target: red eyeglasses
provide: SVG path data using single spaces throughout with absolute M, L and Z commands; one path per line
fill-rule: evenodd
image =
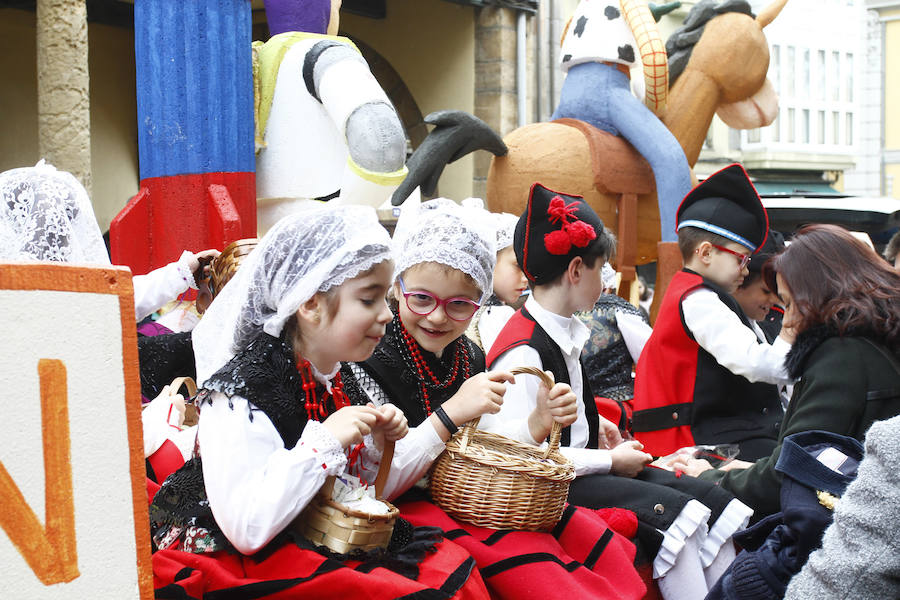
M 442 299 L 429 292 L 421 290 L 407 291 L 401 277 L 397 279 L 409 310 L 418 315 L 423 316 L 429 315 L 440 306 L 444 306 L 444 311 L 448 318 L 455 321 L 465 321 L 471 318 L 480 307 L 480 304 L 464 297 L 454 297 Z
M 750 255 L 740 253 L 719 245 L 713 244 L 711 242 L 711 246 L 719 250 L 736 256 L 739 260 L 741 270 L 745 268 L 751 259 Z

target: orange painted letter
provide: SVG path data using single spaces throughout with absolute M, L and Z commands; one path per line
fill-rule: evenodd
M 54 359 L 40 359 L 38 365 L 40 385 L 45 481 L 45 527 L 40 522 L 4 466 L 0 464 L 0 525 L 38 578 L 45 585 L 69 582 L 78 577 L 72 474 L 70 459 L 70 432 L 69 428 L 66 368 L 62 361 Z

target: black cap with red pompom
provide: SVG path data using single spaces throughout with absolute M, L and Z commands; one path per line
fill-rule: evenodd
M 603 222 L 592 208 L 579 196 L 574 196 L 549 190 L 538 182 L 531 186 L 527 207 L 517 223 L 514 236 L 514 249 L 519 263 L 530 282 L 539 285 L 552 282 L 564 272 L 573 258 L 587 254 L 596 243 L 604 228 Z

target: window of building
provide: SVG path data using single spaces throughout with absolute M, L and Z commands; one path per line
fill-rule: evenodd
M 807 108 L 802 111 L 801 128 L 801 139 L 804 144 L 810 144 L 810 112 Z
M 755 128 L 747 131 L 747 137 L 748 143 L 759 143 L 761 140 L 761 134 L 759 128 Z
M 849 53 L 846 56 L 846 65 L 844 70 L 846 75 L 845 92 L 846 101 L 853 102 L 853 54 Z
M 825 115 L 825 111 L 818 111 L 817 130 L 817 144 L 825 144 L 825 124 L 826 120 Z
M 795 143 L 795 109 L 789 108 L 787 112 L 787 143 Z
M 802 65 L 802 85 L 801 96 L 805 98 L 810 97 L 811 91 L 810 57 L 810 50 L 806 48 L 803 52 Z
M 795 80 L 796 76 L 795 69 L 795 48 L 791 46 L 788 46 L 787 51 L 787 61 L 785 66 L 786 88 L 788 97 L 793 97 L 795 93 Z
M 833 76 L 831 80 L 832 93 L 830 98 L 834 101 L 840 101 L 840 87 L 841 81 L 840 74 L 841 70 L 840 63 L 840 52 L 832 52 L 832 70 Z
M 853 145 L 853 114 L 848 112 L 846 115 L 845 126 L 845 139 L 847 145 Z
M 840 128 L 839 113 L 835 110 L 832 114 L 832 142 L 836 145 L 840 144 L 840 134 L 839 130 Z
M 817 100 L 825 101 L 826 97 L 826 54 L 824 50 L 819 50 L 817 53 L 817 87 L 815 96 Z
M 776 117 L 770 126 L 771 135 L 774 142 L 779 142 L 781 137 L 780 134 L 780 125 L 781 121 L 779 116 Z

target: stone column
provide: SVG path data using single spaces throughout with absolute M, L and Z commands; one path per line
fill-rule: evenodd
M 36 0 L 38 117 L 39 154 L 59 169 L 72 172 L 91 194 L 91 179 L 88 43 L 86 4 L 83 0 Z
M 516 62 L 516 13 L 513 9 L 490 6 L 475 9 L 475 32 L 476 42 L 475 65 L 475 114 L 503 137 L 517 126 Z M 474 171 L 473 196 L 484 198 L 491 155 L 487 152 L 476 152 L 474 156 Z

